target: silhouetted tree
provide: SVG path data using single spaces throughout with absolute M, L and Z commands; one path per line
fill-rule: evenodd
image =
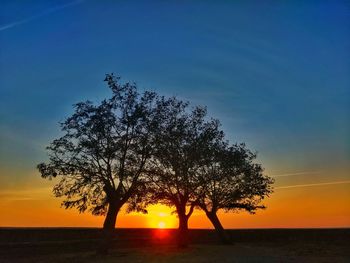
M 106 240 L 103 252 L 107 252 L 111 234 L 115 227 L 117 215 L 123 205 L 145 190 L 145 180 L 144 171 L 152 151 L 151 141 L 154 124 L 152 117 L 156 94 L 151 92 L 146 92 L 141 95 L 137 92 L 136 85 L 128 83 L 120 84 L 119 79 L 111 74 L 107 74 L 105 80 L 113 93 L 112 97 L 96 105 L 89 101 L 79 103 L 75 105 L 75 112 L 61 124 L 63 136 L 53 141 L 48 147 L 49 161 L 46 163 L 42 163 L 37 166 L 43 178 L 49 178 L 60 177 L 60 181 L 54 186 L 53 191 L 56 197 L 66 197 L 62 204 L 66 208 L 76 207 L 81 213 L 88 209 L 95 215 L 106 215 L 103 226 Z M 137 205 L 131 208 L 137 210 Z
M 218 210 L 222 209 L 226 211 L 244 209 L 251 213 L 264 206 L 260 204 L 263 198 L 271 193 L 272 179 L 263 175 L 262 165 L 254 163 L 256 155 L 247 149 L 244 144 L 229 146 L 224 140 L 224 134 L 219 128 L 220 124 L 218 120 L 208 119 L 206 109 L 202 107 L 189 108 L 189 104 L 175 98 L 158 97 L 155 92 L 145 92 L 141 95 L 137 91 L 136 84 L 119 84 L 119 78 L 107 73 L 105 80 L 112 91 L 112 97 L 96 105 L 89 101 L 79 103 L 75 105 L 75 112 L 60 125 L 63 135 L 48 146 L 49 161 L 37 166 L 43 178 L 59 177 L 60 181 L 54 187 L 53 191 L 56 197 L 66 197 L 62 204 L 66 208 L 76 208 L 81 212 L 89 210 L 95 215 L 106 215 L 103 226 L 104 239 L 99 252 L 107 252 L 115 226 L 118 213 L 125 204 L 129 204 L 127 211 L 137 211 L 146 212 L 147 204 L 160 203 L 174 207 L 179 220 L 178 246 L 186 248 L 188 240 L 188 221 L 196 206 L 202 208 L 224 241 L 227 241 L 223 228 L 217 216 Z
M 256 155 L 246 148 L 245 144 L 237 144 L 230 146 L 225 142 L 221 142 L 211 149 L 211 160 L 200 168 L 198 176 L 202 186 L 197 189 L 198 198 L 197 202 L 198 206 L 204 211 L 216 230 L 223 243 L 230 243 L 229 237 L 226 234 L 217 214 L 218 210 L 224 210 L 225 212 L 243 210 L 253 213 L 258 209 L 262 209 L 266 207 L 261 204 L 262 200 L 272 192 L 272 187 L 273 179 L 263 174 L 263 169 L 261 165 L 254 162 Z
M 149 172 L 150 178 L 149 191 L 151 195 L 150 199 L 150 203 L 154 203 L 159 202 L 166 205 L 174 207 L 179 220 L 179 224 L 178 243 L 179 247 L 186 247 L 188 240 L 188 221 L 195 207 L 194 201 L 198 198 L 195 194 L 199 183 L 197 176 L 197 170 L 205 164 L 207 158 L 205 149 L 217 140 L 221 140 L 223 133 L 219 129 L 219 122 L 216 120 L 206 120 L 206 109 L 202 107 L 196 107 L 189 111 L 189 104 L 175 98 L 166 99 L 162 98 L 158 102 L 158 127 L 155 136 L 152 168 Z

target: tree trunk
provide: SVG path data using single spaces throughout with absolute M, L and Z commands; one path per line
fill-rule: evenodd
M 116 202 L 112 203 L 109 203 L 107 214 L 104 222 L 102 232 L 100 245 L 97 252 L 99 254 L 104 255 L 108 254 L 108 250 L 109 250 L 112 244 L 113 240 L 113 236 L 115 228 L 116 221 L 118 213 L 119 213 L 120 207 Z
M 118 212 L 119 212 L 119 209 L 116 203 L 110 203 L 108 207 L 108 209 L 106 217 L 103 225 L 103 229 L 106 230 L 113 231 L 115 228 L 116 221 Z
M 178 237 L 178 244 L 177 244 L 179 248 L 186 248 L 188 245 L 188 218 L 185 213 L 182 213 L 177 216 L 179 216 L 179 220 Z
M 206 212 L 206 214 L 209 219 L 213 225 L 215 229 L 218 236 L 223 244 L 231 244 L 231 242 L 230 238 L 226 232 L 225 231 L 220 221 L 215 212 Z

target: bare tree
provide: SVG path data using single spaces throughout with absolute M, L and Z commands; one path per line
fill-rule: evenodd
M 262 209 L 266 207 L 261 204 L 262 200 L 272 192 L 272 187 L 273 179 L 263 174 L 263 169 L 261 165 L 254 162 L 256 155 L 246 148 L 245 144 L 237 144 L 230 146 L 225 142 L 222 142 L 210 150 L 211 160 L 200 168 L 198 176 L 202 186 L 197 188 L 198 193 L 197 205 L 204 211 L 216 230 L 223 243 L 230 243 L 229 237 L 225 234 L 224 229 L 217 215 L 218 210 L 222 210 L 226 212 L 231 211 L 245 210 L 251 213 L 255 213 L 257 209 Z
M 124 204 L 133 199 L 139 192 L 143 192 L 145 188 L 145 168 L 151 155 L 152 149 L 151 141 L 154 124 L 152 117 L 156 94 L 151 92 L 146 92 L 140 96 L 135 85 L 130 83 L 120 84 L 119 78 L 107 73 L 105 80 L 113 93 L 112 97 L 96 105 L 89 101 L 79 103 L 75 105 L 75 112 L 61 124 L 63 136 L 55 140 L 47 147 L 49 158 L 48 163 L 42 163 L 37 166 L 43 178 L 50 178 L 59 177 L 60 181 L 54 186 L 53 191 L 56 197 L 66 197 L 62 204 L 66 209 L 75 207 L 81 212 L 89 210 L 95 215 L 106 215 L 103 227 L 106 239 L 109 240 L 115 227 L 117 215 Z M 107 252 L 109 242 L 105 241 L 106 246 L 102 251 Z

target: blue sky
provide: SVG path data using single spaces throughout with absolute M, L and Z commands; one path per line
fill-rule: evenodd
M 126 81 L 136 81 L 141 89 L 151 89 L 166 95 L 176 95 L 197 104 L 206 105 L 210 115 L 220 119 L 228 138 L 233 142 L 246 142 L 251 149 L 259 151 L 259 158 L 270 175 L 297 174 L 287 184 L 329 182 L 349 179 L 350 137 L 350 3 L 345 1 L 290 1 L 281 4 L 276 1 L 214 1 L 160 1 L 156 2 L 102 1 L 2 1 L 0 16 L 0 182 L 5 186 L 15 180 L 30 181 L 36 164 L 46 159 L 45 146 L 60 133 L 58 123 L 72 112 L 71 104 L 88 99 L 97 101 L 109 95 L 109 91 L 103 81 L 105 73 L 113 72 Z M 329 171 L 342 170 L 336 174 Z

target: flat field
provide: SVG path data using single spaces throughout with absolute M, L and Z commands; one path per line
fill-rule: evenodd
M 232 245 L 220 245 L 213 230 L 190 230 L 189 238 L 190 246 L 185 249 L 177 249 L 175 245 L 176 230 L 161 229 L 119 229 L 115 231 L 115 236 L 110 253 L 106 256 L 98 256 L 95 252 L 99 243 L 100 229 L 78 228 L 0 228 L 0 262 L 47 262 L 51 263 L 100 262 L 165 262 L 169 263 L 182 262 L 315 262 L 350 262 L 350 229 L 259 229 L 229 230 L 233 243 Z

